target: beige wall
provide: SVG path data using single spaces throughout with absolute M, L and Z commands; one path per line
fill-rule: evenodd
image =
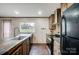
M 49 31 L 49 23 L 48 25 L 49 21 L 48 18 L 9 18 L 13 21 L 11 22 L 12 26 L 12 35 L 10 36 L 14 36 L 14 28 L 19 26 L 20 22 L 31 22 L 35 23 L 35 31 L 34 36 L 33 43 L 46 43 L 46 33 L 50 32 Z M 16 35 L 20 32 L 16 31 Z M 41 29 L 44 28 L 46 29 Z M 3 17 L 2 19 L 4 19 Z M 5 19 L 6 21 L 6 18 Z
M 2 35 L 4 34 L 1 34 L 2 32 L 2 21 L 0 19 L 0 41 L 2 40 Z

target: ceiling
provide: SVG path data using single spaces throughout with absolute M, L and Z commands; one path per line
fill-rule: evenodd
M 60 4 L 58 3 L 0 3 L 0 16 L 5 17 L 47 17 L 54 13 L 54 10 L 57 10 L 55 9 L 60 8 Z

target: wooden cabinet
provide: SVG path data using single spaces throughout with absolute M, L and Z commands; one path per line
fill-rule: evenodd
M 55 13 L 55 21 L 53 25 L 57 26 L 56 27 L 54 31 L 53 29 L 53 33 L 56 34 L 59 32 L 60 32 L 60 25 L 61 13 L 61 9 L 59 8 L 57 9 L 56 9 L 54 13 Z
M 56 24 L 52 24 L 52 29 L 55 30 L 56 28 Z
M 61 8 L 57 9 L 57 23 L 59 24 L 60 23 L 61 15 L 61 9 L 59 9 Z
M 22 54 L 23 49 L 22 51 L 22 45 L 16 49 L 12 54 L 13 55 L 22 55 L 23 53 Z
M 68 7 L 68 3 L 61 3 L 61 11 L 64 12 Z
M 31 47 L 31 42 L 30 42 L 32 39 L 32 37 L 30 37 L 25 40 L 19 43 L 15 46 L 5 53 L 2 55 L 28 55 L 30 51 Z
M 16 54 L 21 55 L 23 54 L 22 51 L 23 46 L 22 48 L 22 43 L 23 42 L 19 43 L 15 46 L 10 49 L 11 50 L 6 51 L 3 55 L 18 55 Z
M 55 24 L 59 23 L 61 16 L 61 9 L 59 8 L 54 11 L 55 16 L 55 20 L 54 24 Z
M 49 29 L 52 30 L 54 29 L 54 26 L 51 24 L 53 24 L 55 20 L 54 21 L 55 15 L 53 13 L 49 18 Z
M 52 54 L 57 55 L 61 55 L 60 52 L 60 44 L 58 42 L 54 41 L 54 53 Z
M 63 12 L 73 4 L 74 3 L 61 3 L 61 15 L 63 15 Z
M 31 48 L 30 44 L 31 46 L 30 39 L 29 37 L 28 39 L 26 39 L 23 43 L 23 55 L 28 55 L 30 51 L 30 46 Z
M 55 14 L 52 14 L 49 18 L 49 28 L 51 31 L 51 32 L 55 33 L 61 31 L 59 29 L 59 25 L 61 17 L 61 9 L 59 8 L 55 10 L 54 13 Z

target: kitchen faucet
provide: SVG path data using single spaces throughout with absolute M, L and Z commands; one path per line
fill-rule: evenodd
M 19 27 L 15 27 L 14 30 L 14 38 L 19 31 L 20 34 L 20 30 Z

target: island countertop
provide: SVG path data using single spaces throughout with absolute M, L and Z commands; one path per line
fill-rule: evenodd
M 13 38 L 8 39 L 10 40 L 2 41 L 0 43 L 0 55 L 3 54 L 8 51 L 15 46 L 20 43 L 32 36 L 32 34 L 20 34 L 15 37 Z M 19 40 L 14 38 L 19 37 L 21 36 L 26 36 L 24 38 Z

